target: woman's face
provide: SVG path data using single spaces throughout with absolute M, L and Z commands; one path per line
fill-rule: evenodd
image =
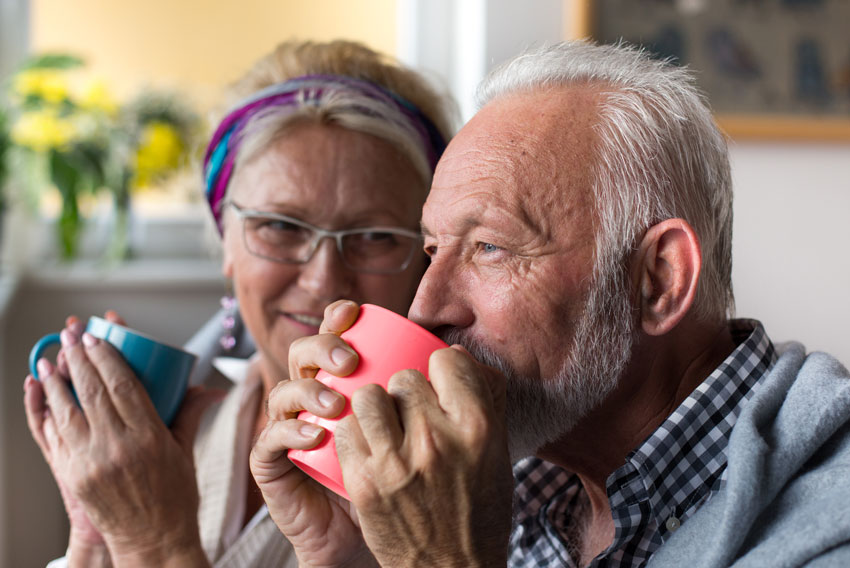
M 229 198 L 241 208 L 286 215 L 327 230 L 337 230 L 378 226 L 403 228 L 417 231 L 426 189 L 410 163 L 387 142 L 372 136 L 331 125 L 303 124 L 296 126 L 267 149 L 238 167 Z M 409 266 L 399 274 L 371 274 L 353 271 L 343 264 L 334 238 L 323 239 L 310 260 L 303 264 L 285 264 L 254 256 L 246 250 L 242 235 L 242 220 L 229 208 L 225 211 L 223 274 L 232 280 L 242 316 L 262 355 L 267 381 L 273 383 L 286 378 L 289 345 L 297 338 L 317 333 L 325 306 L 340 298 L 380 305 L 402 314 L 406 313 L 424 269 L 424 255 L 417 250 Z

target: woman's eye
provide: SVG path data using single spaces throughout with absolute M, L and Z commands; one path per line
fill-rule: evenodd
M 284 244 L 284 243 L 297 244 L 308 241 L 311 237 L 311 231 L 284 219 L 280 219 L 271 217 L 256 217 L 252 219 L 252 223 L 246 226 L 250 233 L 260 239 L 269 243 Z
M 482 251 L 486 253 L 491 253 L 501 251 L 499 250 L 503 250 L 499 247 L 490 243 L 486 243 L 482 242 L 483 243 L 479 243 L 479 246 Z
M 381 243 L 394 244 L 396 240 L 396 236 L 392 233 L 386 232 L 381 232 L 373 232 L 363 233 L 361 237 L 363 241 L 371 243 Z
M 301 228 L 292 223 L 284 220 L 273 219 L 272 218 L 261 220 L 260 227 L 275 231 L 297 231 Z

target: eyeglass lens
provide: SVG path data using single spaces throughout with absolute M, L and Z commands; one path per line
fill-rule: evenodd
M 337 244 L 345 264 L 355 270 L 378 272 L 393 272 L 402 270 L 406 267 L 418 245 L 418 239 L 409 236 L 388 231 L 365 229 L 357 229 L 337 235 Z M 245 215 L 244 220 L 245 242 L 249 251 L 259 256 L 283 262 L 296 263 L 308 262 L 318 244 L 317 240 L 318 234 L 311 227 L 300 224 L 295 219 L 289 220 L 258 215 Z

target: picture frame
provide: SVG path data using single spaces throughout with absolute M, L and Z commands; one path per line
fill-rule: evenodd
M 670 57 L 687 65 L 695 71 L 699 87 L 706 93 L 720 127 L 733 139 L 801 140 L 816 141 L 850 141 L 850 45 L 847 41 L 850 3 L 844 0 L 565 0 L 568 26 L 564 33 L 571 38 L 589 38 L 601 43 L 612 43 L 620 40 L 641 45 L 663 58 Z

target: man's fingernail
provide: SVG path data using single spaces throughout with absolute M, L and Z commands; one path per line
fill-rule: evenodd
M 299 434 L 304 438 L 310 440 L 315 439 L 322 432 L 322 428 L 311 424 L 303 424 L 299 429 Z
M 334 404 L 340 398 L 339 394 L 333 391 L 327 390 L 323 390 L 318 396 L 319 401 L 321 405 L 327 408 Z
M 79 342 L 77 336 L 68 329 L 64 329 L 60 334 L 60 340 L 63 347 L 70 347 L 75 345 Z
M 40 358 L 37 363 L 37 368 L 40 377 L 44 377 L 53 373 L 53 365 L 45 358 Z
M 90 348 L 95 346 L 98 344 L 99 340 L 87 332 L 82 335 L 82 340 L 85 347 Z
M 344 348 L 338 347 L 333 349 L 330 355 L 332 361 L 335 365 L 340 366 L 344 365 L 349 360 L 354 357 L 354 353 Z
M 351 309 L 353 302 L 348 301 L 344 301 L 335 307 L 333 311 L 333 317 L 337 317 L 347 310 Z

